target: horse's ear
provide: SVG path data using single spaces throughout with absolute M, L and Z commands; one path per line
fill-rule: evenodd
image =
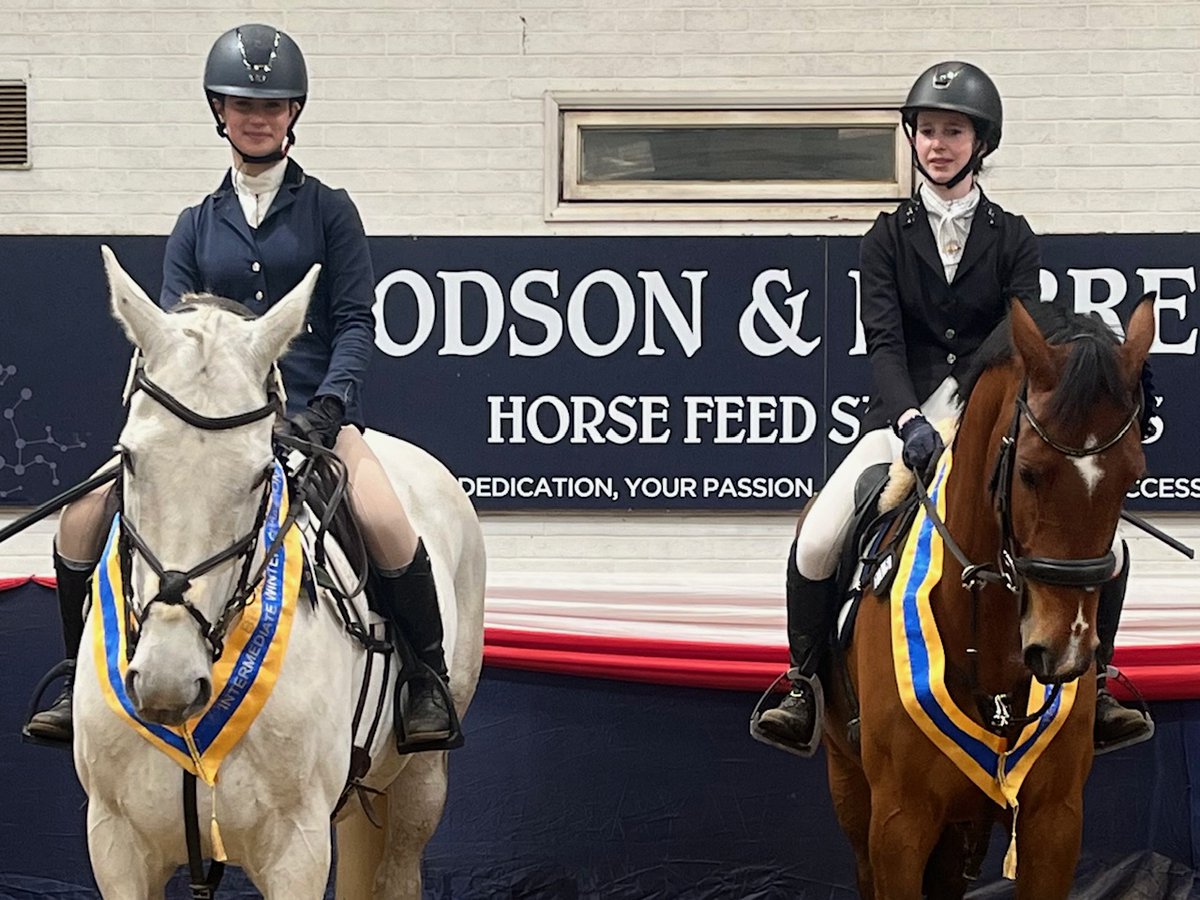
M 1013 344 L 1024 365 L 1029 382 L 1042 386 L 1054 380 L 1054 369 L 1052 353 L 1048 344 L 1036 323 L 1020 299 L 1014 297 L 1010 303 L 1010 323 Z
M 262 362 L 273 363 L 283 352 L 289 341 L 299 333 L 304 325 L 307 309 L 321 270 L 321 264 L 314 264 L 300 282 L 286 295 L 254 323 L 256 331 L 253 351 Z
M 1128 323 L 1125 339 L 1120 351 L 1121 367 L 1127 383 L 1132 384 L 1137 382 L 1155 336 L 1154 302 L 1157 294 L 1150 292 L 1142 296 L 1138 301 Z
M 149 352 L 151 345 L 163 334 L 165 314 L 120 265 L 110 247 L 102 244 L 101 251 L 110 288 L 110 301 L 113 314 L 120 323 L 131 341 L 145 353 Z

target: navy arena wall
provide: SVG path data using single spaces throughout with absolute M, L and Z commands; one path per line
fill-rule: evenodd
M 372 238 L 377 285 L 376 348 L 365 400 L 370 424 L 418 443 L 438 455 L 461 478 L 480 510 L 787 510 L 801 507 L 856 440 L 870 382 L 858 310 L 856 237 L 542 238 Z M 129 348 L 109 314 L 98 246 L 104 240 L 153 297 L 161 282 L 162 237 L 0 236 L 0 407 L 12 433 L 0 438 L 0 503 L 29 505 L 84 477 L 105 459 L 118 433 Z M 1043 300 L 1066 294 L 1116 325 L 1145 291 L 1156 292 L 1158 335 L 1152 354 L 1157 390 L 1156 429 L 1147 444 L 1148 476 L 1130 493 L 1130 507 L 1154 511 L 1200 509 L 1200 425 L 1191 414 L 1200 313 L 1195 292 L 1200 236 L 1178 235 L 1043 236 Z

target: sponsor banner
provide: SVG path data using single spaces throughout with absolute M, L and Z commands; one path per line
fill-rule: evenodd
M 376 350 L 365 395 L 371 425 L 418 443 L 443 458 L 481 509 L 800 509 L 858 438 L 871 384 L 858 305 L 857 237 L 681 237 L 371 238 L 376 278 Z M 122 420 L 119 398 L 130 348 L 109 315 L 98 244 L 109 241 L 130 273 L 154 296 L 161 282 L 162 237 L 0 236 L 0 415 L 0 503 L 38 503 L 86 476 L 107 458 Z M 1147 446 L 1148 476 L 1131 492 L 1130 506 L 1145 509 L 1200 509 L 1200 466 L 1189 451 L 1200 436 L 1187 411 L 1187 385 L 1196 379 L 1196 267 L 1200 238 L 1190 235 L 1044 236 L 1043 298 L 1069 294 L 1078 309 L 1091 309 L 1117 325 L 1145 290 L 1157 291 L 1158 338 L 1153 351 L 1159 420 Z

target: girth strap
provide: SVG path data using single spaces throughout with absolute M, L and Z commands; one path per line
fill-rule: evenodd
M 205 875 L 201 847 L 197 803 L 197 777 L 186 770 L 183 773 L 183 804 L 186 846 L 188 855 L 189 879 L 192 900 L 212 900 L 223 876 L 225 863 L 214 860 Z

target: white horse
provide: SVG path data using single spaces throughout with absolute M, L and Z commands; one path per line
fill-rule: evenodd
M 366 655 L 325 601 L 314 606 L 302 596 L 295 611 L 285 657 L 272 693 L 245 735 L 222 762 L 214 789 L 200 784 L 197 809 L 204 856 L 215 855 L 209 827 L 214 805 L 228 861 L 241 866 L 268 900 L 322 898 L 331 861 L 330 819 L 345 783 L 350 763 L 352 715 Z M 194 426 L 145 389 L 133 393 L 120 442 L 125 460 L 122 508 L 163 568 L 186 570 L 232 546 L 255 528 L 265 471 L 272 461 L 272 416 L 214 430 Z M 92 606 L 74 688 L 76 770 L 88 796 L 88 844 L 94 873 L 104 898 L 116 900 L 162 896 L 166 882 L 186 857 L 181 766 L 154 747 L 110 709 L 102 693 L 92 641 Z M 273 364 L 301 328 L 319 267 L 259 319 L 246 319 L 212 304 L 186 314 L 164 313 L 104 249 L 114 314 L 143 356 L 145 377 L 196 417 L 212 420 L 266 408 Z M 473 508 L 451 473 L 425 451 L 385 435 L 368 435 L 430 553 L 442 609 L 452 699 L 461 716 L 472 697 L 481 667 L 485 560 L 482 536 Z M 376 834 L 353 797 L 338 828 L 338 895 L 347 899 L 420 897 L 422 851 L 441 818 L 447 787 L 446 751 L 398 756 L 390 739 L 365 781 L 385 790 L 373 803 L 385 827 Z M 203 711 L 212 693 L 212 649 L 199 619 L 215 624 L 239 583 L 243 562 L 233 558 L 192 579 L 183 604 L 152 603 L 141 627 L 125 681 L 140 717 L 174 727 Z M 161 585 L 142 552 L 132 554 L 132 608 L 142 611 Z M 261 540 L 253 552 L 255 567 L 265 552 Z

